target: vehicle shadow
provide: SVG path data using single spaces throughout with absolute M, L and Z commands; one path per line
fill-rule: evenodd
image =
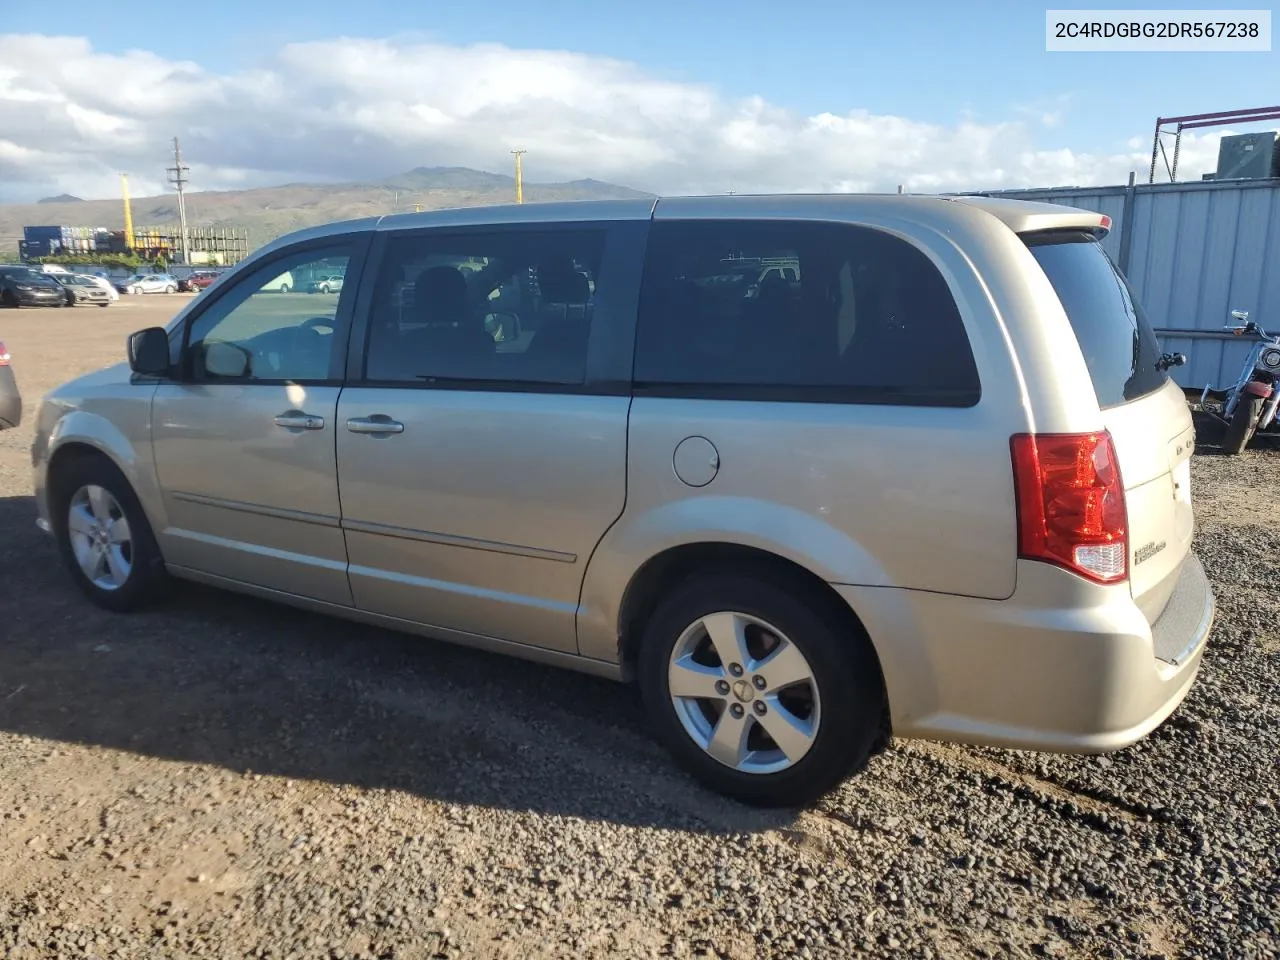
M 36 529 L 32 497 L 0 497 L 0 577 L 5 597 L 0 646 L 0 731 L 260 774 L 402 791 L 437 800 L 681 830 L 730 834 L 786 826 L 795 813 L 751 810 L 702 790 L 675 768 L 649 736 L 635 689 L 612 682 L 321 616 L 194 585 L 177 584 L 170 600 L 147 612 L 121 616 L 102 611 L 84 599 L 61 568 L 52 540 Z

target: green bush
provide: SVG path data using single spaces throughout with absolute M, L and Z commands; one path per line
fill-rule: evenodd
M 75 253 L 70 254 L 33 258 L 28 262 L 35 264 L 52 264 L 68 266 L 89 265 L 123 269 L 135 271 L 143 265 L 144 261 L 133 253 Z

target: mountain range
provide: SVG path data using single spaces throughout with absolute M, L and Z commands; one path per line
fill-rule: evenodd
M 247 229 L 251 248 L 296 229 L 332 221 L 414 210 L 417 204 L 424 210 L 508 203 L 515 201 L 514 177 L 467 168 L 451 167 L 422 167 L 374 181 L 321 184 L 300 183 L 238 191 L 187 192 L 186 203 L 189 226 Z M 0 250 L 15 251 L 25 225 L 51 225 L 102 227 L 115 230 L 123 229 L 123 205 L 121 199 L 82 200 L 65 194 L 30 204 L 0 205 Z M 608 182 L 586 179 L 559 183 L 523 183 L 525 202 L 646 198 L 653 195 Z M 176 225 L 178 221 L 176 194 L 131 198 L 132 217 L 135 228 Z

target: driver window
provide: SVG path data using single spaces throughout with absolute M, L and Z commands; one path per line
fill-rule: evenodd
M 339 303 L 350 288 L 344 282 L 349 260 L 349 248 L 345 245 L 274 261 L 240 280 L 194 320 L 190 330 L 188 352 L 190 377 L 203 382 L 226 380 L 309 381 L 329 379 L 332 355 L 338 347 L 334 332 Z

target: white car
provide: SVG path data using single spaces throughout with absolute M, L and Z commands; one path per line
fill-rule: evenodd
M 169 294 L 176 293 L 178 288 L 178 283 L 177 279 L 168 274 L 136 274 L 118 286 L 120 291 L 128 294 L 163 293 Z
M 119 298 L 119 293 L 115 286 L 107 277 L 96 274 L 78 274 L 83 278 L 93 282 L 94 284 L 107 292 L 109 301 L 117 301 Z

